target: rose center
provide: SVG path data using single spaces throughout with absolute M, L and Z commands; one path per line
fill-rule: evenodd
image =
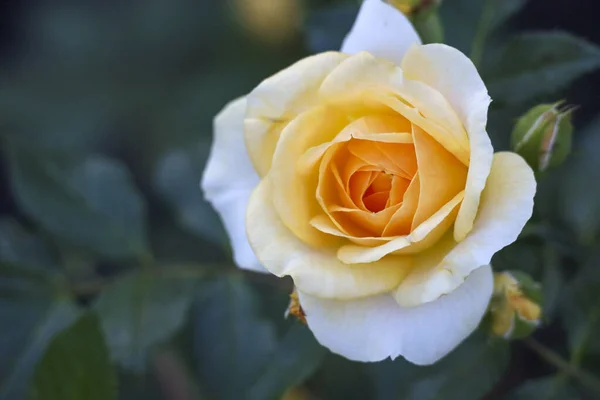
M 383 171 L 374 171 L 371 178 L 372 180 L 362 198 L 364 204 L 367 209 L 372 212 L 379 212 L 386 208 L 389 204 L 390 192 L 392 185 L 392 180 L 393 176 Z

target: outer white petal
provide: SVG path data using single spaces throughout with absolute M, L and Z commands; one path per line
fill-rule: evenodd
M 299 300 L 306 315 L 308 324 L 318 341 L 333 352 L 355 361 L 371 362 L 402 356 L 414 364 L 423 365 L 432 364 L 450 352 L 467 337 L 477 327 L 487 308 L 493 289 L 493 274 L 490 266 L 483 266 L 472 273 L 462 285 L 451 293 L 433 302 L 414 307 L 404 308 L 399 306 L 390 295 L 380 295 L 363 299 L 347 301 L 326 300 L 299 292 Z
M 398 10 L 380 0 L 365 0 L 361 7 L 356 20 L 351 30 L 344 40 L 341 50 L 344 53 L 353 54 L 363 51 L 367 51 L 377 57 L 385 58 L 399 65 L 410 46 L 421 43 L 420 39 L 410 21 Z
M 404 279 L 395 292 L 395 297 L 399 304 L 410 306 L 434 301 L 441 296 L 456 289 L 473 270 L 490 262 L 494 254 L 516 240 L 532 214 L 536 187 L 536 181 L 532 170 L 522 157 L 514 153 L 501 152 L 495 154 L 491 171 L 481 198 L 481 205 L 473 229 L 465 239 L 458 244 L 450 237 L 444 238 L 429 250 L 414 260 L 414 267 L 410 274 Z
M 246 236 L 245 221 L 245 214 L 250 195 L 259 182 L 259 178 L 250 161 L 245 145 L 243 133 L 243 124 L 246 107 L 246 98 L 240 98 L 228 104 L 216 117 L 214 121 L 214 138 L 211 150 L 201 183 L 205 198 L 210 202 L 219 214 L 231 241 L 235 263 L 241 268 L 263 272 L 266 272 L 259 262 L 251 249 Z
M 460 241 L 464 239 L 472 228 L 478 210 L 480 196 L 491 168 L 493 153 L 492 144 L 486 131 L 487 115 L 490 98 L 484 83 L 472 61 L 458 50 L 444 44 L 431 44 L 422 46 L 414 46 L 408 50 L 402 62 L 401 66 L 407 79 L 420 81 L 440 92 L 449 102 L 461 121 L 469 136 L 470 152 L 470 164 L 465 191 L 465 197 L 461 206 L 455 223 L 454 234 L 455 240 Z

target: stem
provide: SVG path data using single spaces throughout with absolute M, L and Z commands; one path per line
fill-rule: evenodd
M 477 28 L 476 34 L 473 41 L 471 53 L 471 59 L 475 66 L 479 67 L 482 59 L 485 45 L 490 29 L 489 29 L 493 18 L 494 6 L 494 0 L 484 0 L 483 10 Z
M 559 355 L 552 350 L 531 338 L 528 338 L 523 341 L 543 359 L 554 366 L 563 373 L 569 375 L 577 380 L 588 389 L 600 395 L 600 380 L 593 375 L 571 364 L 565 360 Z

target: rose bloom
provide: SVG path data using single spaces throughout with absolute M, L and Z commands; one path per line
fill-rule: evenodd
M 416 364 L 431 364 L 450 352 L 476 328 L 487 308 L 494 287 L 490 263 L 493 254 L 515 240 L 532 213 L 536 184 L 532 170 L 520 156 L 510 152 L 494 153 L 486 128 L 489 95 L 473 63 L 458 50 L 442 44 L 423 45 L 405 16 L 381 0 L 365 0 L 340 52 L 329 52 L 308 57 L 260 83 L 249 95 L 232 102 L 215 118 L 213 146 L 201 185 L 207 198 L 219 212 L 232 242 L 235 261 L 241 268 L 272 273 L 279 277 L 292 276 L 308 325 L 318 341 L 332 351 L 352 360 L 374 361 L 401 356 Z

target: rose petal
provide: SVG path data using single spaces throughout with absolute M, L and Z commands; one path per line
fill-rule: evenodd
M 351 30 L 345 39 L 341 49 L 343 53 L 353 54 L 362 51 L 367 51 L 378 57 L 382 57 L 399 64 L 408 48 L 413 44 L 421 44 L 420 39 L 409 20 L 398 10 L 380 0 L 365 0 L 361 7 L 356 20 Z
M 402 254 L 410 254 L 423 251 L 436 243 L 450 227 L 456 214 L 456 210 L 458 206 L 463 199 L 464 193 L 461 192 L 420 225 L 408 235 L 395 238 L 384 244 L 379 245 L 375 247 L 366 247 L 354 245 L 343 245 L 338 251 L 337 256 L 343 262 L 348 264 L 377 262 L 391 253 Z
M 269 179 L 277 190 L 273 191 L 272 202 L 283 224 L 302 240 L 314 246 L 330 245 L 331 237 L 313 228 L 309 223 L 310 219 L 321 212 L 321 208 L 316 198 L 319 171 L 315 167 L 312 174 L 300 174 L 297 169 L 297 163 L 307 149 L 322 143 L 323 139 L 332 138 L 347 125 L 347 118 L 344 114 L 328 107 L 317 107 L 303 113 L 289 123 L 282 131 L 273 156 L 272 167 L 268 174 Z
M 468 170 L 464 165 L 433 138 L 418 127 L 414 125 L 413 136 L 419 174 L 420 186 L 419 200 L 412 224 L 413 230 L 427 219 L 464 189 Z
M 441 93 L 449 102 L 464 126 L 469 136 L 470 152 L 470 158 L 465 197 L 460 209 L 455 223 L 454 232 L 455 240 L 460 241 L 464 239 L 472 228 L 479 206 L 480 197 L 492 164 L 493 150 L 489 137 L 486 131 L 487 112 L 490 101 L 486 88 L 474 65 L 464 54 L 454 48 L 441 44 L 432 44 L 421 46 L 414 46 L 409 49 L 402 62 L 402 66 L 406 79 L 421 81 Z
M 347 265 L 339 261 L 335 254 L 335 249 L 315 248 L 302 242 L 284 226 L 274 209 L 271 200 L 271 184 L 268 179 L 263 179 L 253 193 L 249 201 L 246 219 L 247 232 L 250 243 L 259 260 L 270 272 L 280 277 L 290 275 L 294 280 L 296 287 L 305 293 L 325 298 L 349 299 L 369 296 L 390 291 L 400 283 L 410 269 L 410 260 L 398 259 L 391 257 L 379 263 Z
M 464 240 L 457 244 L 451 237 L 447 237 L 421 256 L 415 258 L 415 268 L 396 290 L 395 297 L 399 304 L 406 306 L 412 306 L 433 301 L 445 294 L 450 293 L 457 288 L 472 271 L 482 265 L 488 264 L 495 253 L 516 240 L 532 213 L 536 186 L 536 181 L 532 170 L 520 156 L 514 153 L 503 152 L 494 154 L 492 168 L 486 186 L 482 194 L 480 210 L 472 230 Z
M 291 119 L 306 109 L 315 105 L 318 89 L 327 75 L 348 56 L 337 52 L 326 52 L 303 59 L 260 83 L 248 96 L 247 114 L 244 123 L 246 141 L 251 160 L 259 175 L 264 177 L 270 168 L 274 153 L 281 131 Z
M 318 341 L 333 352 L 355 361 L 368 362 L 380 361 L 388 357 L 395 358 L 401 355 L 411 362 L 420 365 L 432 364 L 450 352 L 467 337 L 477 327 L 487 308 L 493 289 L 493 278 L 490 266 L 483 266 L 472 273 L 461 286 L 451 293 L 433 302 L 415 307 L 406 308 L 399 306 L 389 294 L 385 294 L 352 301 L 328 300 L 309 295 L 299 290 L 299 301 L 306 315 L 308 324 Z
M 205 197 L 219 213 L 232 244 L 234 260 L 239 267 L 262 272 L 266 272 L 257 259 L 249 245 L 246 237 L 245 220 L 244 216 L 250 195 L 258 183 L 259 179 L 248 157 L 243 138 L 243 122 L 246 106 L 246 98 L 240 98 L 228 104 L 216 117 L 214 121 L 214 139 L 206 167 L 202 178 L 201 185 Z

